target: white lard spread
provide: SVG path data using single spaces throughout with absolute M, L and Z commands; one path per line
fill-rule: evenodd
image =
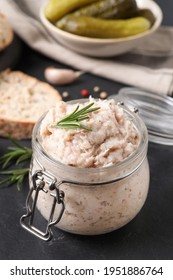
M 70 104 L 60 101 L 48 112 L 41 125 L 40 132 L 43 147 L 46 152 L 55 159 L 67 165 L 84 168 L 89 168 L 106 167 L 121 161 L 129 156 L 137 149 L 140 139 L 139 134 L 120 106 L 116 105 L 114 100 L 95 100 L 91 98 L 89 102 L 80 105 L 81 108 L 94 101 L 93 109 L 95 107 L 100 107 L 100 109 L 89 114 L 89 119 L 82 122 L 83 124 L 92 128 L 92 131 L 78 128 L 79 129 L 63 129 L 54 127 L 55 124 L 65 116 L 72 113 L 78 104 Z
M 77 105 L 66 103 L 62 101 L 58 102 L 54 108 L 50 109 L 40 124 L 40 129 L 41 143 L 48 156 L 58 160 L 53 165 L 40 154 L 36 150 L 33 157 L 32 174 L 39 169 L 38 161 L 42 164 L 45 169 L 56 177 L 58 183 L 70 176 L 70 181 L 77 181 L 81 183 L 76 185 L 72 183 L 64 183 L 59 187 L 64 193 L 65 210 L 60 220 L 56 226 L 61 229 L 72 233 L 92 235 L 101 234 L 112 231 L 123 226 L 133 219 L 143 206 L 147 196 L 149 184 L 149 169 L 146 154 L 147 148 L 147 144 L 145 145 L 144 152 L 136 155 L 135 160 L 125 161 L 125 159 L 130 157 L 136 150 L 141 149 L 140 143 L 143 141 L 141 136 L 142 132 L 137 129 L 132 121 L 126 114 L 121 106 L 116 105 L 114 100 L 95 100 L 91 97 L 88 103 L 93 102 L 95 107 L 100 107 L 100 109 L 89 114 L 89 118 L 82 123 L 92 128 L 92 131 L 81 129 L 65 129 L 53 127 L 55 124 L 65 116 L 73 112 Z M 37 207 L 43 216 L 48 220 L 52 204 L 52 196 L 40 191 Z M 99 182 L 113 180 L 124 174 L 128 174 L 129 170 L 136 170 L 131 174 L 120 180 L 114 181 L 111 183 L 102 184 Z M 55 219 L 59 216 L 61 205 L 57 203 L 54 215 Z M 84 185 L 88 182 L 93 182 L 98 184 Z M 87 103 L 80 104 L 80 108 L 87 105 Z M 122 168 L 121 163 L 125 163 Z M 145 141 L 147 143 L 147 135 Z

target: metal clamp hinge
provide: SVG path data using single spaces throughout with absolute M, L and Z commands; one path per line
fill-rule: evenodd
M 60 190 L 59 191 L 59 186 L 63 183 L 61 182 L 57 182 L 56 178 L 49 173 L 45 171 L 41 170 L 35 172 L 32 176 L 32 184 L 33 184 L 26 200 L 26 205 L 27 213 L 21 217 L 20 222 L 21 226 L 31 233 L 45 241 L 51 240 L 52 236 L 52 232 L 51 227 L 59 222 L 63 214 L 65 208 L 64 199 L 64 192 Z M 53 198 L 52 206 L 50 211 L 49 218 L 47 223 L 45 232 L 40 230 L 33 225 L 34 218 L 35 214 L 36 206 L 40 191 L 42 191 L 46 193 L 50 193 L 50 194 Z M 61 204 L 61 209 L 58 217 L 54 221 L 54 215 L 56 204 Z M 54 193 L 51 192 L 49 191 L 53 191 L 54 189 Z

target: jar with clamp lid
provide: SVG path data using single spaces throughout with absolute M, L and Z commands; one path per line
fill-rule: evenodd
M 125 225 L 133 219 L 141 209 L 145 202 L 148 193 L 149 183 L 149 169 L 147 157 L 148 137 L 146 126 L 139 116 L 121 104 L 118 105 L 123 108 L 123 112 L 132 123 L 134 128 L 140 134 L 140 141 L 136 150 L 128 157 L 122 161 L 106 167 L 88 168 L 81 168 L 67 165 L 55 159 L 44 150 L 40 136 L 40 126 L 45 116 L 44 114 L 36 124 L 33 131 L 32 143 L 33 153 L 30 169 L 30 190 L 26 203 L 27 213 L 21 217 L 21 225 L 31 233 L 45 240 L 50 240 L 52 236 L 52 226 L 55 225 L 60 229 L 71 233 L 85 235 L 95 235 L 107 233 L 115 230 Z M 44 232 L 37 227 L 33 223 L 36 207 L 47 221 L 46 228 Z

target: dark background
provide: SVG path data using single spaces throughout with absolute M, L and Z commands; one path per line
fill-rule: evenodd
M 25 212 L 25 201 L 28 191 L 28 185 L 27 181 L 18 192 L 15 186 L 8 188 L 0 187 L 0 259 L 78 259 L 142 259 L 173 259 L 173 147 L 149 143 L 148 158 L 150 166 L 151 178 L 149 193 L 147 200 L 143 208 L 133 221 L 124 227 L 111 233 L 103 235 L 90 237 L 74 235 L 53 228 L 54 236 L 51 242 L 46 243 L 31 235 L 22 228 L 19 223 L 20 218 Z M 47 66 L 54 65 L 58 67 L 67 68 L 67 66 L 58 63 L 35 52 L 30 49 L 16 38 L 12 49 L 5 50 L 8 54 L 9 65 L 15 70 L 19 70 L 36 77 L 44 81 L 44 70 Z M 89 74 L 85 74 L 78 79 L 75 83 L 68 86 L 56 87 L 61 92 L 68 91 L 70 95 L 69 99 L 81 98 L 80 91 L 85 87 L 94 97 L 98 97 L 93 91 L 93 86 L 98 86 L 109 94 L 116 94 L 124 85 L 102 78 Z M 173 9 L 173 2 L 169 0 L 158 0 L 157 2 L 162 8 L 164 17 L 163 24 L 173 26 L 173 21 L 172 13 Z M 8 140 L 0 138 L 0 153 L 3 154 L 11 143 Z M 30 146 L 30 141 L 22 141 L 23 144 Z M 38 225 L 45 221 L 39 216 Z

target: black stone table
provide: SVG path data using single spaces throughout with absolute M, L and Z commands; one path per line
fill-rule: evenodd
M 28 191 L 28 182 L 22 185 L 21 192 L 17 190 L 15 186 L 8 188 L 0 187 L 0 259 L 8 260 L 17 259 L 31 259 L 64 260 L 87 259 L 100 260 L 105 259 L 109 260 L 140 259 L 173 259 L 173 146 L 166 146 L 149 143 L 148 155 L 151 177 L 149 193 L 145 205 L 137 216 L 129 224 L 118 230 L 108 234 L 97 236 L 80 236 L 67 233 L 57 229 L 53 229 L 54 235 L 53 239 L 47 243 L 42 241 L 28 233 L 20 226 L 19 221 L 21 215 L 25 213 L 25 201 Z M 20 49 L 20 54 L 17 61 L 12 65 L 7 65 L 15 69 L 23 71 L 44 81 L 44 68 L 51 65 L 66 67 L 35 52 L 22 43 L 18 41 Z M 68 91 L 71 99 L 81 98 L 80 92 L 82 88 L 86 88 L 92 93 L 94 86 L 98 86 L 104 91 L 108 92 L 109 95 L 117 93 L 124 85 L 102 78 L 89 74 L 85 74 L 77 81 L 71 85 L 57 88 L 60 92 Z M 164 18 L 163 23 L 169 25 L 173 25 L 173 16 L 172 18 L 173 4 L 171 0 L 156 0 L 163 10 Z M 7 139 L 0 138 L 0 156 L 5 152 L 10 143 Z M 30 146 L 30 141 L 22 141 L 23 144 Z M 40 215 L 38 223 L 42 223 L 43 218 Z

